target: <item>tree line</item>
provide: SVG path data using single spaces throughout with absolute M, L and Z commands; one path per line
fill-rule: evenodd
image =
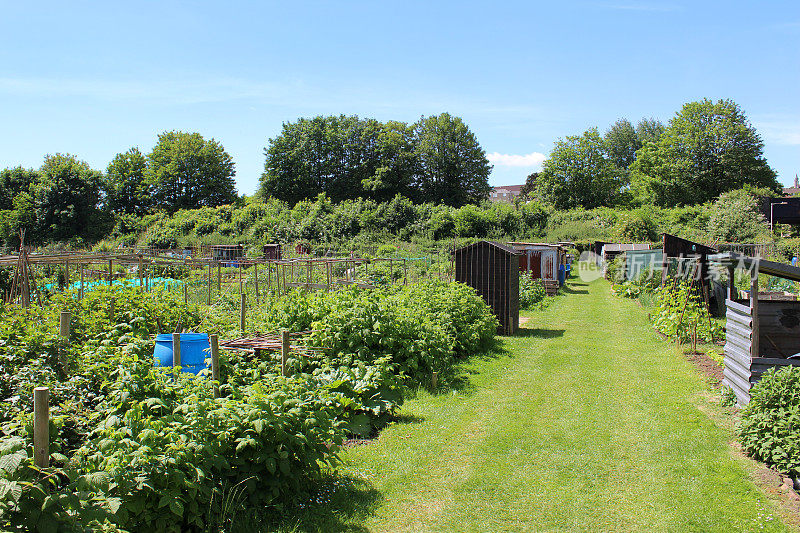
M 621 118 L 602 135 L 597 128 L 557 140 L 541 172 L 530 175 L 522 192 L 552 209 L 698 205 L 712 201 L 727 191 L 748 187 L 766 195 L 779 192 L 781 187 L 763 155 L 763 141 L 737 104 L 730 100 L 705 100 L 687 103 L 666 125 L 654 119 L 642 119 L 636 126 Z M 304 118 L 283 124 L 280 134 L 266 142 L 264 170 L 254 200 L 265 203 L 275 199 L 291 207 L 314 201 L 321 195 L 334 204 L 360 199 L 378 206 L 399 197 L 418 205 L 439 205 L 454 208 L 479 204 L 488 197 L 491 166 L 474 134 L 460 118 L 445 113 L 423 118 L 412 124 L 339 115 Z M 154 213 L 171 215 L 182 210 L 246 203 L 234 186 L 235 167 L 231 157 L 217 140 L 205 140 L 199 133 L 163 132 L 148 155 L 134 147 L 115 156 L 103 173 L 70 154 L 47 155 L 40 169 L 8 168 L 0 172 L 0 239 L 9 243 L 21 228 L 27 228 L 29 242 L 67 241 L 75 238 L 91 242 L 121 232 Z M 481 218 L 465 212 L 461 220 Z M 447 216 L 436 211 L 434 221 Z M 447 233 L 436 226 L 433 234 Z
M 9 168 L 0 171 L 0 237 L 7 242 L 14 241 L 19 229 L 25 228 L 28 242 L 66 241 L 73 239 L 91 241 L 101 239 L 112 230 L 118 216 L 141 216 L 156 209 L 172 213 L 182 209 L 229 204 L 238 199 L 234 183 L 235 167 L 231 157 L 217 141 L 204 139 L 200 134 L 171 131 L 160 134 L 153 150 L 145 156 L 135 147 L 115 156 L 104 173 L 93 169 L 85 162 L 70 154 L 47 155 L 39 169 Z
M 475 136 L 460 118 L 444 113 L 436 116 L 424 117 L 412 124 L 394 121 L 383 122 L 351 116 L 316 117 L 283 124 L 282 132 L 270 141 L 265 150 L 266 162 L 259 192 L 265 197 L 273 197 L 293 205 L 300 201 L 311 199 L 322 193 L 335 202 L 358 198 L 366 198 L 381 202 L 387 201 L 399 194 L 419 203 L 427 202 L 458 207 L 486 199 L 490 191 L 488 180 L 492 168 Z
M 597 128 L 590 128 L 582 134 L 559 139 L 543 165 L 542 171 L 528 177 L 523 191 L 559 208 L 656 205 L 664 207 L 701 204 L 711 201 L 727 191 L 748 187 L 761 190 L 766 194 L 780 192 L 781 187 L 763 155 L 763 141 L 738 105 L 731 100 L 705 100 L 688 103 L 665 125 L 654 119 L 642 119 L 635 128 L 628 119 L 620 119 L 602 136 Z
M 474 134 L 460 118 L 444 113 L 409 124 L 395 121 L 383 122 L 351 116 L 317 117 L 284 124 L 281 134 L 267 142 L 265 167 L 257 197 L 279 199 L 292 205 L 325 194 L 335 202 L 362 197 L 384 203 L 401 194 L 417 203 L 432 202 L 456 207 L 485 199 L 489 193 L 488 179 L 491 167 Z M 108 234 L 125 217 L 141 217 L 159 210 L 171 215 L 179 210 L 218 206 L 244 201 L 237 194 L 234 181 L 235 171 L 234 161 L 218 141 L 204 139 L 199 133 L 163 132 L 151 152 L 145 155 L 136 146 L 116 155 L 103 173 L 70 154 L 47 155 L 40 169 L 8 168 L 0 172 L 0 239 L 13 242 L 20 228 L 26 228 L 29 242 L 65 241 L 70 239 L 97 240 Z

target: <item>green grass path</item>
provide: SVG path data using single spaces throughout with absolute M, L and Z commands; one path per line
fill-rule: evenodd
M 402 412 L 413 420 L 389 426 L 376 442 L 346 450 L 344 471 L 366 480 L 372 503 L 336 517 L 336 529 L 358 531 L 779 531 L 785 530 L 767 499 L 752 485 L 740 461 L 730 452 L 728 432 L 716 427 L 696 406 L 706 385 L 675 347 L 661 340 L 650 327 L 644 312 L 635 302 L 611 296 L 607 282 L 601 280 L 588 285 L 577 281 L 547 310 L 532 313 L 520 336 L 502 339 L 500 353 L 470 362 L 469 389 L 435 396 L 424 393 L 404 406 Z

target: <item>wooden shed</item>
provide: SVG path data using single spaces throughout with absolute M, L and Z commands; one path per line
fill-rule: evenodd
M 267 260 L 278 260 L 282 259 L 282 249 L 280 244 L 265 244 L 263 247 L 263 258 Z
M 561 284 L 559 274 L 566 262 L 566 248 L 557 244 L 518 242 L 510 242 L 509 246 L 519 253 L 519 272 L 526 272 L 534 279 L 541 279 L 545 287 L 546 293 L 551 296 L 556 294 Z
M 517 332 L 519 325 L 519 253 L 512 248 L 496 242 L 480 241 L 473 244 L 454 250 L 455 280 L 474 288 L 488 304 L 500 322 L 499 333 L 511 335 Z
M 726 304 L 726 344 L 724 350 L 724 384 L 734 391 L 739 406 L 745 406 L 750 400 L 750 388 L 760 379 L 762 374 L 771 368 L 789 366 L 800 366 L 800 302 L 794 301 L 765 299 L 759 296 L 757 276 L 761 273 L 800 282 L 800 268 L 732 253 L 724 253 L 710 258 L 727 269 L 729 282 Z M 739 298 L 732 280 L 735 268 L 745 269 L 751 273 L 751 288 L 747 298 Z
M 242 245 L 238 244 L 236 245 L 214 245 L 210 246 L 211 258 L 216 261 L 234 261 L 243 257 L 244 254 Z

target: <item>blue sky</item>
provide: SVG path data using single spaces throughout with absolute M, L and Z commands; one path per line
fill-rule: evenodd
M 688 2 L 619 0 L 572 2 L 428 2 L 375 0 L 302 2 L 0 2 L 0 166 L 38 167 L 46 153 L 69 152 L 103 170 L 115 154 L 136 146 L 148 153 L 162 130 L 196 131 L 219 140 L 235 159 L 239 192 L 254 193 L 264 163 L 263 148 L 285 121 L 321 114 L 344 114 L 409 121 L 446 111 L 464 118 L 495 165 L 490 181 L 496 185 L 522 183 L 526 175 L 537 169 L 556 139 L 596 126 L 603 132 L 620 116 L 635 122 L 651 115 L 666 122 L 689 100 L 731 98 L 741 106 L 764 139 L 766 158 L 787 185 L 800 170 L 800 2 L 791 0 Z

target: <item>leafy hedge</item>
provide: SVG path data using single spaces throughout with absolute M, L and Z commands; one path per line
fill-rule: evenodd
M 774 466 L 781 471 L 795 476 L 800 475 L 800 368 L 792 367 L 785 367 L 779 370 L 773 368 L 766 372 L 750 391 L 751 400 L 742 411 L 738 427 L 739 439 L 745 452 L 757 459 Z

